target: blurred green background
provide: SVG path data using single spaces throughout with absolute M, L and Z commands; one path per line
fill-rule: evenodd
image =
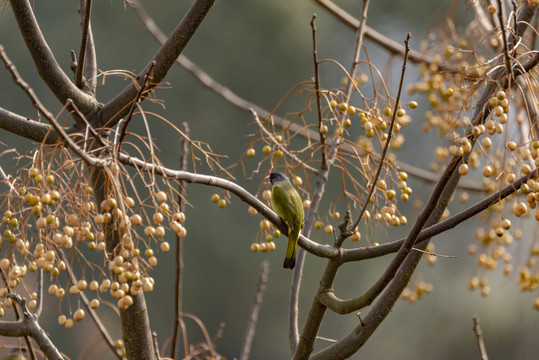
M 370 340 L 353 359 L 479 359 L 479 353 L 472 327 L 472 316 L 479 315 L 487 349 L 491 359 L 531 359 L 537 352 L 538 313 L 532 309 L 534 294 L 521 294 L 513 278 L 501 278 L 501 268 L 490 274 L 491 295 L 485 298 L 467 288 L 469 277 L 479 274 L 474 259 L 466 254 L 467 245 L 474 241 L 473 232 L 477 225 L 470 221 L 434 240 L 437 252 L 458 257 L 439 259 L 435 266 L 421 265 L 414 281 L 423 280 L 433 284 L 435 290 L 413 305 L 401 300 Z M 188 235 L 185 240 L 184 311 L 200 317 L 213 337 L 222 321 L 226 326 L 217 346 L 217 351 L 229 359 L 239 355 L 255 293 L 260 261 L 270 260 L 270 273 L 251 354 L 252 359 L 285 359 L 290 357 L 287 329 L 288 295 L 292 273 L 281 268 L 286 237 L 278 239 L 276 251 L 265 254 L 251 252 L 250 247 L 258 231 L 260 217 L 248 216 L 246 205 L 236 198 L 223 210 L 209 200 L 217 190 L 198 185 L 188 185 L 187 196 L 193 207 L 186 210 Z M 241 96 L 267 109 L 272 109 L 292 86 L 313 76 L 310 19 L 317 12 L 319 58 L 334 58 L 348 68 L 354 48 L 355 33 L 337 21 L 312 1 L 218 0 L 184 53 L 217 80 Z M 164 107 L 144 104 L 177 125 L 184 121 L 189 123 L 192 138 L 209 143 L 216 153 L 229 155 L 222 164 L 232 165 L 250 143 L 247 135 L 254 131 L 251 115 L 236 109 L 202 86 L 184 69 L 175 65 L 166 80 L 170 88 L 157 90 L 157 97 L 166 101 Z M 146 31 L 134 13 L 119 0 L 93 2 L 93 27 L 100 70 L 122 69 L 139 73 L 159 46 Z M 418 49 L 430 24 L 441 21 L 440 1 L 371 1 L 368 17 L 368 25 L 401 43 L 408 32 L 412 33 L 412 47 Z M 36 13 L 44 34 L 64 71 L 69 72 L 70 50 L 79 48 L 80 28 L 75 1 L 35 1 Z M 38 76 L 6 2 L 0 17 L 0 42 L 24 78 L 54 114 L 62 108 Z M 147 296 L 152 327 L 157 331 L 160 344 L 164 344 L 172 331 L 174 262 L 172 252 L 159 255 L 159 265 L 152 275 L 157 281 L 155 291 Z M 89 318 L 68 331 L 56 325 L 56 300 L 47 297 L 42 322 L 62 352 L 76 359 L 83 347 L 94 340 L 95 329 Z M 433 148 L 439 140 L 434 134 L 426 135 L 420 130 L 426 108 L 421 107 L 412 113 L 413 123 L 403 132 L 407 139 L 397 158 L 422 167 L 434 159 Z M 345 266 L 339 275 L 336 287 L 338 296 L 349 297 L 362 293 L 382 272 L 390 257 Z M 166 34 L 170 33 L 181 18 L 191 2 L 153 0 L 141 2 Z M 9 73 L 0 70 L 0 107 L 34 118 L 35 113 L 25 94 L 12 83 Z M 300 330 L 326 262 L 307 255 L 300 302 Z M 179 138 L 171 136 L 165 125 L 155 122 L 151 132 L 161 150 L 161 162 L 172 168 L 177 167 Z M 337 339 L 348 333 L 359 322 L 355 314 L 342 316 L 327 312 L 319 336 Z M 98 87 L 98 100 L 106 102 L 127 83 L 121 78 L 107 77 L 106 85 Z M 29 141 L 1 131 L 1 151 L 15 146 L 21 152 L 34 146 Z M 342 75 L 335 66 L 325 65 L 321 67 L 323 87 L 339 87 Z M 389 56 L 367 40 L 367 48 L 373 64 L 384 69 Z M 115 337 L 120 337 L 116 314 L 102 306 L 103 315 Z M 264 174 L 245 180 L 238 171 L 238 183 L 255 193 Z M 397 231 L 377 231 L 378 242 L 400 238 L 406 227 Z M 192 322 L 186 319 L 191 343 L 202 341 L 202 334 Z M 390 85 L 394 93 L 400 71 L 400 59 L 394 59 Z M 362 2 L 346 0 L 338 3 L 357 16 Z M 410 180 L 416 197 L 428 195 L 428 189 L 420 190 L 422 183 Z M 408 82 L 417 79 L 417 68 L 411 65 L 406 76 Z M 322 242 L 330 241 L 320 232 L 313 231 L 312 240 Z M 14 164 L 4 155 L 0 161 L 6 172 Z M 409 223 L 413 222 L 414 211 L 410 206 Z M 298 109 L 285 107 L 278 114 Z M 93 355 L 105 349 L 101 343 Z M 462 17 L 469 13 L 462 6 Z

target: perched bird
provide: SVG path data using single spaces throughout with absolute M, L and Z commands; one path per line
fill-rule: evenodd
M 279 172 L 273 172 L 268 176 L 272 186 L 271 195 L 271 204 L 273 209 L 288 225 L 288 241 L 285 259 L 283 266 L 285 268 L 293 269 L 295 265 L 296 252 L 299 235 L 303 224 L 304 214 L 302 199 L 288 178 L 283 174 Z

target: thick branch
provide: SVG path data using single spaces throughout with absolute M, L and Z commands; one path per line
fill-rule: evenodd
M 13 134 L 21 136 L 25 138 L 39 142 L 42 142 L 45 137 L 49 133 L 47 140 L 53 143 L 58 139 L 57 134 L 53 131 L 51 126 L 22 116 L 2 108 L 0 108 L 0 128 Z
M 46 333 L 40 326 L 36 318 L 29 310 L 26 306 L 26 300 L 17 295 L 10 294 L 6 295 L 22 307 L 23 318 L 19 321 L 0 321 L 0 336 L 14 337 L 31 336 L 38 345 L 42 352 L 46 355 L 47 359 L 56 360 L 62 360 L 63 358 L 60 353 Z
M 19 28 L 28 48 L 38 72 L 49 88 L 63 105 L 69 97 L 74 101 L 79 109 L 85 114 L 89 114 L 97 109 L 98 105 L 97 101 L 91 96 L 77 88 L 60 67 L 42 34 L 34 14 L 29 0 L 10 0 L 11 7 L 18 24 Z
M 216 0 L 195 0 L 179 24 L 148 64 L 141 72 L 138 78 L 138 86 L 130 84 L 104 106 L 100 115 L 100 120 L 96 127 L 100 127 L 106 124 L 109 127 L 115 125 L 119 120 L 123 116 L 129 111 L 129 105 L 135 98 L 138 91 L 138 87 L 142 85 L 143 75 L 147 73 L 154 61 L 155 65 L 152 76 L 153 86 L 162 81 L 165 77 L 169 70 L 192 37 Z

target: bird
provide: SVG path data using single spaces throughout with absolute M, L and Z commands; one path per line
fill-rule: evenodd
M 293 269 L 295 264 L 297 245 L 301 229 L 303 225 L 304 217 L 303 203 L 301 197 L 290 181 L 287 176 L 280 172 L 272 172 L 268 178 L 271 183 L 271 203 L 272 209 L 288 224 L 288 241 L 285 259 L 283 265 L 284 268 Z

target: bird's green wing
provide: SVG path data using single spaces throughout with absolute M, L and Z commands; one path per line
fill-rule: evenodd
M 273 185 L 272 189 L 271 204 L 274 211 L 290 225 L 297 226 L 297 225 L 301 226 L 304 217 L 303 204 L 300 196 L 290 182 L 280 182 Z

